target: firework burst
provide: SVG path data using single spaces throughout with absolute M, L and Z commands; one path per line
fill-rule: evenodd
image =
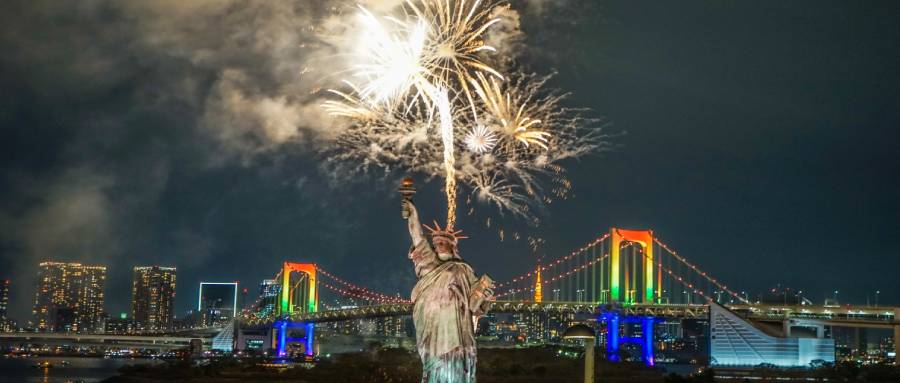
M 336 96 L 323 104 L 325 110 L 349 123 L 323 153 L 326 163 L 343 175 L 376 172 L 386 176 L 402 173 L 418 173 L 430 178 L 443 176 L 448 203 L 448 227 L 454 227 L 457 184 L 469 193 L 468 203 L 493 206 L 501 213 L 510 213 L 536 223 L 536 213 L 545 204 L 568 195 L 571 186 L 560 161 L 598 151 L 604 141 L 593 119 L 582 118 L 582 110 L 564 108 L 561 103 L 565 96 L 546 88 L 548 78 L 506 68 L 499 62 L 510 62 L 494 56 L 496 50 L 484 43 L 484 36 L 499 20 L 495 15 L 504 8 L 491 1 L 445 0 L 406 0 L 393 15 L 379 17 L 360 7 L 359 22 L 365 32 L 357 64 L 351 67 L 343 90 L 330 90 Z
M 494 79 L 489 79 L 479 73 L 476 80 L 471 81 L 474 89 L 495 122 L 496 130 L 528 147 L 532 145 L 538 146 L 544 149 L 548 149 L 547 143 L 551 134 L 539 129 L 542 120 L 529 116 L 528 112 L 533 109 L 528 104 L 528 94 L 518 94 L 508 90 L 506 92 L 502 91 L 499 82 Z
M 478 154 L 483 154 L 491 151 L 497 143 L 498 139 L 495 133 L 486 127 L 485 125 L 480 124 L 475 127 L 465 136 L 464 141 L 469 151 Z
M 468 84 L 479 74 L 487 73 L 498 78 L 504 77 L 498 71 L 488 64 L 481 54 L 485 52 L 496 52 L 495 48 L 485 44 L 483 36 L 490 27 L 501 20 L 491 15 L 496 4 L 491 1 L 473 0 L 428 0 L 422 1 L 406 0 L 406 6 L 418 20 L 425 20 L 429 25 L 429 32 L 430 43 L 425 50 L 422 63 L 427 72 L 427 81 L 449 89 L 455 89 L 466 97 L 471 105 L 474 101 Z

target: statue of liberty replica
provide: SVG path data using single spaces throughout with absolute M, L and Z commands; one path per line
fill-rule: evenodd
M 493 281 L 487 276 L 476 277 L 472 268 L 459 256 L 458 247 L 461 232 L 448 228 L 441 229 L 436 222 L 433 228 L 425 226 L 428 231 L 427 237 L 410 196 L 415 193 L 410 179 L 405 179 L 400 189 L 403 199 L 403 216 L 407 221 L 412 243 L 408 256 L 412 260 L 418 281 L 410 294 L 413 305 L 413 319 L 416 332 L 417 347 L 423 366 L 422 383 L 472 383 L 476 381 L 476 344 L 474 335 L 477 318 L 486 312 L 493 297 Z

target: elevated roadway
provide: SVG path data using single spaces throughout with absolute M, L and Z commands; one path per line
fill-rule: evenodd
M 816 306 L 764 305 L 724 305 L 748 319 L 761 321 L 806 320 L 814 320 L 825 325 L 855 327 L 894 328 L 900 325 L 896 318 L 900 315 L 900 307 L 824 306 Z M 709 306 L 705 304 L 636 304 L 624 306 L 578 302 L 545 302 L 497 301 L 492 303 L 491 312 L 498 313 L 521 313 L 538 312 L 551 313 L 598 314 L 610 311 L 618 311 L 626 315 L 636 315 L 675 318 L 703 318 L 708 316 Z M 252 317 L 242 319 L 242 326 L 259 327 L 272 325 L 275 321 L 287 319 L 293 322 L 318 323 L 360 319 L 410 315 L 412 311 L 412 305 L 408 303 L 394 303 L 306 313 L 296 313 L 288 317 L 281 318 L 272 316 L 260 318 Z

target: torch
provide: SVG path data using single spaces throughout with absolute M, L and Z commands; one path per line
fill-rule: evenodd
M 402 180 L 398 192 L 400 193 L 402 200 L 407 201 L 411 201 L 413 196 L 417 192 L 413 184 L 413 179 L 408 177 Z M 409 213 L 405 208 L 402 212 L 402 216 L 404 220 L 409 219 Z

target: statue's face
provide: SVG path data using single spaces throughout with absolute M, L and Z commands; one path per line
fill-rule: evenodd
M 440 238 L 435 238 L 434 243 L 435 249 L 438 254 L 448 254 L 452 255 L 455 251 L 455 245 L 448 240 Z

